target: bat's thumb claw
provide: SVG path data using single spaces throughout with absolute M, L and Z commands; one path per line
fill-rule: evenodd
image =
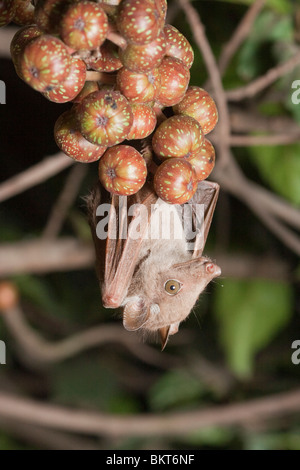
M 159 332 L 161 343 L 161 351 L 163 351 L 167 343 L 169 335 L 170 327 L 171 326 L 167 326 L 162 328 L 161 329 L 160 327 Z

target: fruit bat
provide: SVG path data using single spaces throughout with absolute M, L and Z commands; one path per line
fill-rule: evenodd
M 128 331 L 159 332 L 163 351 L 170 335 L 177 333 L 180 324 L 188 316 L 199 296 L 211 280 L 221 274 L 220 268 L 209 259 L 202 254 L 210 227 L 219 192 L 219 184 L 202 180 L 198 185 L 197 191 L 190 201 L 181 206 L 166 203 L 157 197 L 151 185 L 147 183 L 139 192 L 131 196 L 111 196 L 99 183 L 87 198 L 89 217 L 96 253 L 96 267 L 104 308 L 123 308 L 123 325 Z

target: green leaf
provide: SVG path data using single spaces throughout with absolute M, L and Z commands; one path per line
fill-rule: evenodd
M 292 2 L 290 2 L 286 0 L 268 0 L 267 5 L 268 8 L 272 9 L 277 12 L 280 13 L 286 14 L 291 12 L 293 7 Z M 253 0 L 216 0 L 218 1 L 222 1 L 227 3 L 242 4 L 249 6 L 253 5 Z
M 258 169 L 262 178 L 277 192 L 295 204 L 300 204 L 300 144 L 296 144 L 283 146 L 264 146 L 250 147 L 249 150 L 250 157 L 252 161 Z
M 63 310 L 58 301 L 56 301 L 51 288 L 48 282 L 42 278 L 40 279 L 32 275 L 22 274 L 14 277 L 14 281 L 18 287 L 21 295 L 28 299 L 49 313 L 55 312 L 58 316 Z
M 229 366 L 236 375 L 241 378 L 249 378 L 253 371 L 255 354 L 268 345 L 275 336 L 290 319 L 292 312 L 292 290 L 288 284 L 266 280 L 240 280 L 228 279 L 223 282 L 223 287 L 217 287 L 214 308 L 214 312 L 219 324 L 219 336 L 226 355 Z
M 180 370 L 174 370 L 164 374 L 154 385 L 150 390 L 149 399 L 151 407 L 154 411 L 159 411 L 174 407 L 180 406 L 192 402 L 198 398 L 203 394 L 203 387 L 201 381 L 186 371 Z
M 118 380 L 116 375 L 108 365 L 107 367 L 98 359 L 99 355 L 89 354 L 76 359 L 59 364 L 52 373 L 53 386 L 52 391 L 54 400 L 71 405 L 77 405 L 97 408 L 108 413 L 123 414 L 129 414 L 140 411 L 136 400 L 121 390 L 118 385 Z
M 184 442 L 188 443 L 191 446 L 198 446 L 202 445 L 211 446 L 224 446 L 230 443 L 230 442 L 234 437 L 234 431 L 228 428 L 214 427 L 209 427 L 207 428 L 198 430 L 188 434 L 183 437 Z
M 238 74 L 246 80 L 249 80 L 264 72 L 261 68 L 263 63 L 261 60 L 262 53 L 261 49 L 264 45 L 279 42 L 283 43 L 288 42 L 292 42 L 294 31 L 292 19 L 290 16 L 281 17 L 273 12 L 271 11 L 264 11 L 256 20 L 247 39 L 241 48 L 238 57 L 238 63 L 237 70 Z

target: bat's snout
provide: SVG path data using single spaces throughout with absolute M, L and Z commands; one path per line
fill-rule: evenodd
M 214 275 L 212 276 L 217 277 L 221 275 L 221 268 L 217 265 L 211 262 L 207 262 L 206 264 L 205 262 L 205 267 L 207 274 Z
M 104 307 L 107 308 L 117 308 L 120 306 L 119 299 L 118 299 L 111 295 L 106 295 L 102 296 L 102 302 Z

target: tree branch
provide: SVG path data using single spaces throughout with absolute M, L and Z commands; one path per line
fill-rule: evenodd
M 0 392 L 0 417 L 14 419 L 22 423 L 28 423 L 53 429 L 63 430 L 75 433 L 94 435 L 102 435 L 110 437 L 149 436 L 181 436 L 200 429 L 213 426 L 229 426 L 246 423 L 255 420 L 259 421 L 292 414 L 300 410 L 300 388 L 294 390 L 244 402 L 221 406 L 217 406 L 204 409 L 156 415 L 145 414 L 125 416 L 110 415 L 93 411 L 76 410 L 56 405 L 45 404 L 32 400 L 15 396 Z
M 262 9 L 265 3 L 265 0 L 256 0 L 249 8 L 237 27 L 228 43 L 223 47 L 218 63 L 220 74 L 223 75 L 229 63 L 236 52 L 247 37 L 250 32 L 256 18 Z
M 1 202 L 21 193 L 26 190 L 45 181 L 73 164 L 75 161 L 68 157 L 63 153 L 59 153 L 47 158 L 26 170 L 0 184 L 0 202 Z
M 214 89 L 216 103 L 217 103 L 219 113 L 218 134 L 218 141 L 216 145 L 219 157 L 219 165 L 225 164 L 228 161 L 230 128 L 230 118 L 227 101 L 217 63 L 208 40 L 205 33 L 205 30 L 198 13 L 188 0 L 179 0 L 179 4 L 184 11 L 191 27 L 195 41 L 202 55 L 208 71 L 210 79 Z
M 11 41 L 16 33 L 19 29 L 20 28 L 14 27 L 4 27 L 0 28 L 0 57 L 3 58 L 11 59 L 10 49 L 10 45 Z
M 296 66 L 300 65 L 300 52 L 299 52 L 283 63 L 280 64 L 273 68 L 269 69 L 267 73 L 253 81 L 247 85 L 236 89 L 227 91 L 226 96 L 229 101 L 239 101 L 247 98 L 251 98 L 263 90 L 277 80 L 292 71 Z
M 17 243 L 0 245 L 0 277 L 4 278 L 19 273 L 31 273 L 36 274 L 60 271 L 64 271 L 93 268 L 94 262 L 94 249 L 91 243 L 84 243 L 74 238 L 68 238 L 64 237 L 53 240 L 34 239 L 26 242 L 22 241 Z M 228 254 L 218 252 L 217 254 L 211 253 L 213 259 L 216 255 L 222 268 L 222 274 L 226 277 L 249 278 L 258 276 L 273 279 L 288 279 L 290 275 L 288 267 L 282 260 L 274 257 L 269 257 L 263 258 L 259 256 L 232 253 Z
M 52 342 L 45 339 L 28 324 L 25 318 L 20 305 L 15 306 L 15 307 L 3 312 L 2 318 L 9 332 L 14 338 L 18 349 L 21 354 L 20 357 L 23 362 L 32 367 L 41 367 L 63 361 L 80 353 L 85 350 L 111 343 L 123 344 L 133 355 L 144 362 L 161 368 L 168 367 L 176 364 L 176 358 L 168 354 L 163 357 L 159 351 L 148 345 L 140 342 L 137 334 L 129 334 L 119 326 L 111 325 L 107 325 L 95 326 L 80 333 L 75 334 L 63 340 Z
M 73 167 L 67 177 L 63 188 L 59 196 L 52 209 L 48 220 L 42 235 L 45 239 L 55 238 L 59 233 L 66 217 L 68 211 L 78 194 L 79 189 L 83 179 L 87 172 L 87 166 L 80 163 Z
M 235 146 L 239 147 L 260 146 L 269 146 L 286 145 L 295 143 L 299 143 L 300 139 L 300 132 L 297 134 L 285 134 L 263 135 L 230 135 L 230 144 L 233 148 Z

